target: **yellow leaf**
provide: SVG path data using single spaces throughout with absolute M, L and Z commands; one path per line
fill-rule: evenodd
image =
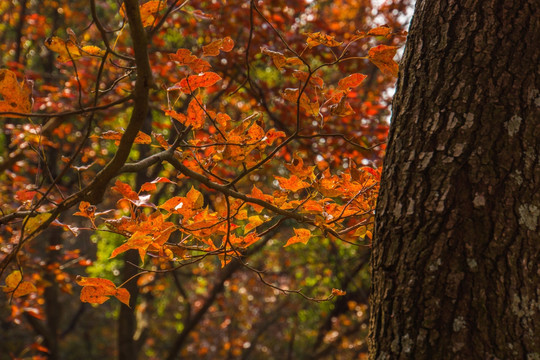
M 32 233 L 36 230 L 45 222 L 50 218 L 51 214 L 49 213 L 42 213 L 34 217 L 28 219 L 24 228 L 24 232 L 27 234 L 31 234 Z
M 244 230 L 244 234 L 246 234 L 253 229 L 254 229 L 265 222 L 262 216 L 256 215 L 254 216 L 252 216 L 248 217 L 248 223 L 245 227 Z
M 100 57 L 104 55 L 105 53 L 105 51 L 100 48 L 96 46 L 90 45 L 86 45 L 88 46 L 82 46 L 81 48 L 81 52 L 82 50 L 83 54 L 87 54 L 87 55 Z
M 16 270 L 6 277 L 6 285 L 3 290 L 3 291 L 7 293 L 14 292 L 12 297 L 21 297 L 33 292 L 37 291 L 36 287 L 31 283 L 26 281 L 22 281 L 22 275 L 20 271 Z
M 59 54 L 57 58 L 58 62 L 65 62 L 78 59 L 84 56 L 103 56 L 105 51 L 96 46 L 90 45 L 79 47 L 73 40 L 69 40 L 65 41 L 55 35 L 45 40 L 45 46 L 50 50 Z

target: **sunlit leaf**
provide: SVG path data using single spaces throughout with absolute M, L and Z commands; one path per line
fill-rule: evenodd
M 188 105 L 187 114 L 184 125 L 188 126 L 192 126 L 195 130 L 203 127 L 205 122 L 205 114 L 204 109 L 200 106 L 202 105 L 200 96 L 196 96 L 198 97 L 192 99 Z
M 86 217 L 91 219 L 95 218 L 95 215 L 96 207 L 85 201 L 81 201 L 80 205 L 79 206 L 79 211 L 72 215 Z
M 134 191 L 132 189 L 130 185 L 119 180 L 116 180 L 115 185 L 110 189 L 119 192 L 123 197 L 124 198 L 130 200 L 138 200 L 139 198 L 138 194 Z
M 45 46 L 50 50 L 59 54 L 57 58 L 58 62 L 65 62 L 78 59 L 84 56 L 93 56 L 100 57 L 104 55 L 105 51 L 96 46 L 90 45 L 79 47 L 74 40 L 69 40 L 65 41 L 57 36 L 53 36 L 45 40 Z
M 276 176 L 275 178 L 278 182 L 281 188 L 285 189 L 286 190 L 290 190 L 294 192 L 304 188 L 310 187 L 309 183 L 303 181 L 299 179 L 296 175 L 293 175 L 288 179 L 281 177 Z
M 81 301 L 96 304 L 101 304 L 108 300 L 112 296 L 116 297 L 120 301 L 129 307 L 130 293 L 125 289 L 116 287 L 113 282 L 107 279 L 99 278 L 93 278 L 77 276 L 76 281 L 78 285 L 83 286 L 80 297 Z
M 18 298 L 16 297 L 21 297 L 37 291 L 35 285 L 27 281 L 22 281 L 22 275 L 19 270 L 15 270 L 5 278 L 6 286 L 2 288 L 4 292 L 9 293 L 13 293 L 13 297 Z
M 176 90 L 180 90 L 187 94 L 192 92 L 198 88 L 203 87 L 208 87 L 213 85 L 218 82 L 221 78 L 218 74 L 211 72 L 206 72 L 206 73 L 195 75 L 189 76 L 183 79 L 178 83 L 167 89 L 169 91 Z
M 210 64 L 206 61 L 198 58 L 194 55 L 192 55 L 190 50 L 186 49 L 178 49 L 176 53 L 169 55 L 170 59 L 176 62 L 180 65 L 185 65 L 187 66 L 196 73 L 205 72 L 211 68 Z
M 314 173 L 315 166 L 304 166 L 304 162 L 303 162 L 302 158 L 298 157 L 299 156 L 294 156 L 292 163 L 288 164 L 285 164 L 286 168 L 293 174 L 298 177 L 298 178 L 303 179 L 307 178 L 310 179 L 314 177 Z
M 153 25 L 156 21 L 156 17 L 157 13 L 166 7 L 166 1 L 162 0 L 151 0 L 139 6 L 140 15 L 143 26 L 145 27 Z M 119 12 L 122 17 L 126 19 L 125 6 L 123 2 Z
M 25 233 L 30 234 L 34 232 L 36 230 L 51 217 L 52 213 L 42 213 L 30 218 L 27 218 L 26 224 L 24 228 Z
M 186 198 L 189 202 L 191 207 L 195 209 L 199 209 L 203 207 L 204 203 L 204 198 L 201 192 L 200 192 L 193 187 L 191 187 L 191 188 L 186 195 Z
M 220 51 L 229 52 L 233 49 L 234 45 L 234 41 L 229 37 L 225 37 L 225 38 L 214 41 L 209 44 L 205 46 L 203 46 L 203 55 L 206 56 L 215 56 L 219 55 Z
M 337 296 L 342 296 L 346 295 L 346 291 L 344 291 L 339 289 L 333 288 L 332 291 L 332 295 Z
M 334 37 L 320 32 L 316 32 L 314 33 L 308 33 L 304 34 L 308 37 L 307 42 L 307 43 L 310 48 L 313 47 L 320 45 L 326 45 L 324 46 L 334 47 L 338 46 L 342 44 L 342 42 L 340 42 L 336 41 Z

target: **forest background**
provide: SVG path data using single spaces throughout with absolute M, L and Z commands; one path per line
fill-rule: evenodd
M 0 354 L 13 359 L 183 358 L 214 359 L 354 359 L 367 357 L 367 335 L 369 279 L 368 264 L 374 210 L 385 145 L 393 86 L 397 75 L 396 51 L 404 44 L 410 4 L 405 1 L 342 0 L 338 1 L 156 1 L 142 2 L 93 1 L 88 2 L 15 0 L 0 3 L 1 70 L 0 77 L 0 254 L 3 292 L 0 305 Z

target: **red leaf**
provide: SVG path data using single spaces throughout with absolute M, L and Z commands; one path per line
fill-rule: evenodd
M 16 191 L 15 199 L 22 201 L 32 200 L 37 193 L 36 191 L 21 190 L 17 190 L 19 191 Z

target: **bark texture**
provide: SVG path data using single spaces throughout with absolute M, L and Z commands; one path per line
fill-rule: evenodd
M 376 227 L 372 255 L 372 285 L 370 332 L 370 358 L 378 359 L 540 359 L 540 7 L 537 0 L 421 0 L 417 3 L 400 72 L 377 212 Z

